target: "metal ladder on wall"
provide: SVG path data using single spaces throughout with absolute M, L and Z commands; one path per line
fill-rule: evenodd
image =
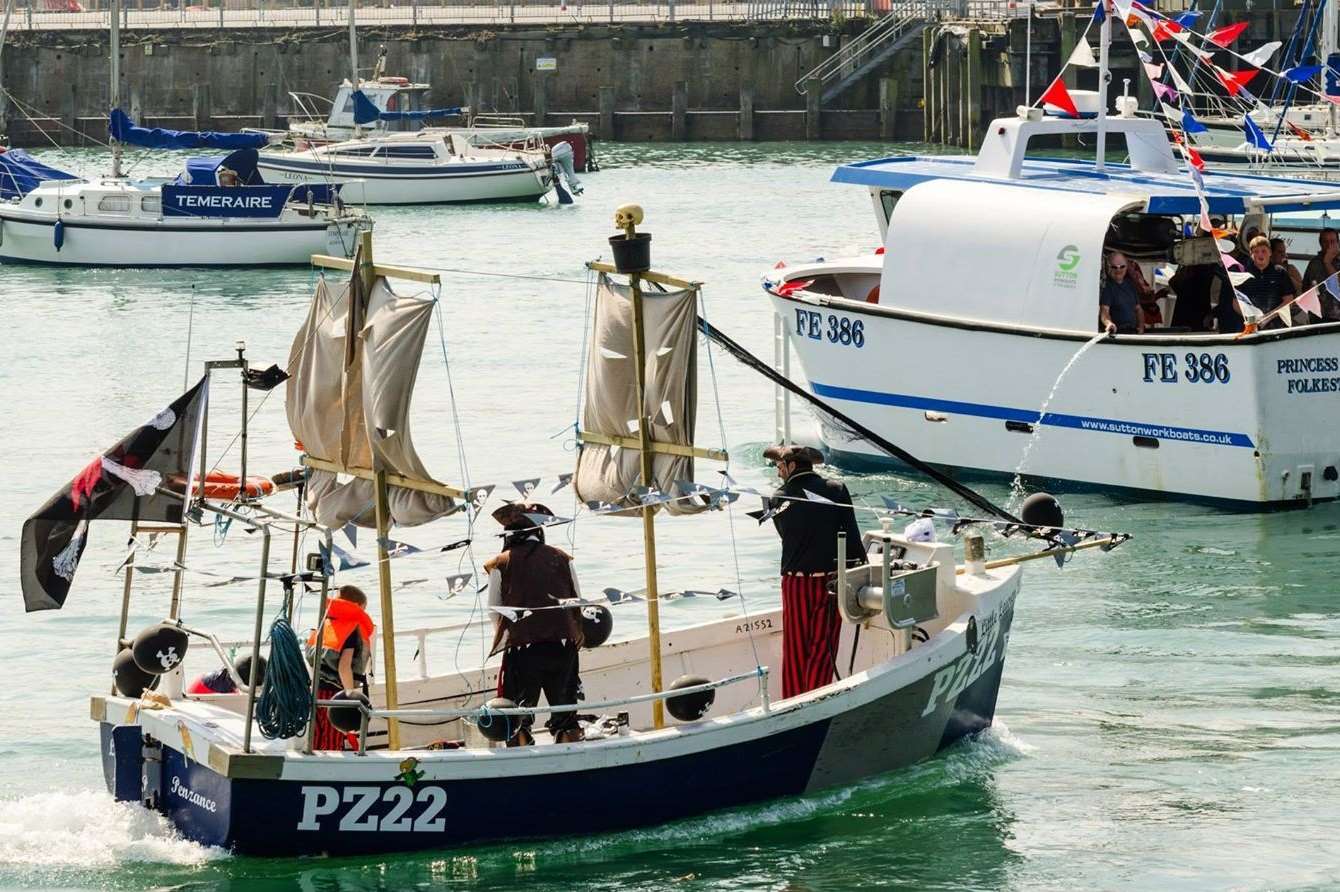
M 919 36 L 924 29 L 944 13 L 960 11 L 964 4 L 953 0 L 891 0 L 888 12 L 831 56 L 800 77 L 794 84 L 795 90 L 802 95 L 808 93 L 813 82 L 818 81 L 817 88 L 822 89 L 821 104 L 830 102 Z

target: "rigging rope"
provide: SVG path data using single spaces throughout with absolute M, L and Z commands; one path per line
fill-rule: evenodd
M 701 332 L 718 344 L 740 362 L 758 372 L 775 384 L 800 397 L 830 418 L 846 431 L 873 444 L 891 456 L 904 462 L 979 508 L 1005 520 L 1020 523 L 1019 519 L 981 494 L 948 476 L 931 465 L 917 458 L 789 380 L 700 317 L 697 323 Z
M 270 629 L 270 656 L 266 667 L 263 688 L 256 705 L 256 721 L 263 735 L 268 739 L 293 738 L 305 733 L 310 716 L 312 704 L 307 663 L 296 635 L 282 609 Z

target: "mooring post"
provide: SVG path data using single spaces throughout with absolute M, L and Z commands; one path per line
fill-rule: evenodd
M 755 139 L 754 116 L 754 93 L 751 85 L 745 85 L 740 88 L 739 105 L 739 111 L 737 125 L 737 138 L 741 141 L 751 141 Z
M 812 141 L 820 139 L 821 128 L 820 123 L 820 103 L 822 90 L 821 81 L 817 78 L 810 78 L 806 83 L 806 139 Z
M 279 91 L 278 84 L 270 83 L 265 86 L 263 97 L 262 112 L 262 128 L 272 130 L 276 128 L 277 120 L 278 95 Z
M 599 103 L 599 138 L 603 140 L 616 140 L 615 125 L 615 102 L 616 98 L 615 87 L 611 86 L 601 86 L 598 91 Z
M 672 96 L 672 140 L 683 141 L 687 139 L 687 123 L 688 85 L 687 81 L 679 81 L 674 84 Z
M 969 31 L 966 63 L 967 71 L 966 101 L 967 123 L 965 130 L 966 146 L 972 148 L 977 146 L 981 114 L 981 93 L 982 37 L 980 28 L 974 26 Z
M 895 139 L 897 126 L 896 120 L 898 96 L 898 81 L 893 78 L 882 78 L 880 82 L 879 106 L 880 112 L 880 127 L 881 139 L 885 141 L 891 141 Z

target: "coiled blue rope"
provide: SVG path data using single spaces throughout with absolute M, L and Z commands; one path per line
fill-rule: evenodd
M 311 682 L 302 648 L 285 614 L 281 612 L 270 628 L 270 657 L 266 668 L 263 689 L 257 704 L 256 721 L 263 735 L 269 739 L 298 737 L 305 733 L 310 716 L 312 705 L 310 686 Z

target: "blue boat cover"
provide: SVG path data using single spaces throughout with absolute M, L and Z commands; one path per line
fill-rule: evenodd
M 355 90 L 353 94 L 355 123 L 359 125 L 370 123 L 379 119 L 385 121 L 416 120 L 453 116 L 461 114 L 461 107 L 448 107 L 415 111 L 404 111 L 392 112 L 382 111 L 360 90 Z
M 28 193 L 44 180 L 69 180 L 78 179 L 74 175 L 46 166 L 21 149 L 11 149 L 6 151 L 0 151 L 0 199 L 20 198 Z
M 267 144 L 268 138 L 263 134 L 216 132 L 177 131 L 160 128 L 148 128 L 137 126 L 121 109 L 112 109 L 109 119 L 109 132 L 112 138 L 125 143 L 150 148 L 188 149 L 207 148 L 226 149 L 261 148 Z
M 187 159 L 184 172 L 177 177 L 176 183 L 180 185 L 197 186 L 219 186 L 218 171 L 222 168 L 228 168 L 238 175 L 238 185 L 263 185 L 264 181 L 257 168 L 258 153 L 253 149 L 247 148 L 237 150 L 227 155 L 194 157 Z

